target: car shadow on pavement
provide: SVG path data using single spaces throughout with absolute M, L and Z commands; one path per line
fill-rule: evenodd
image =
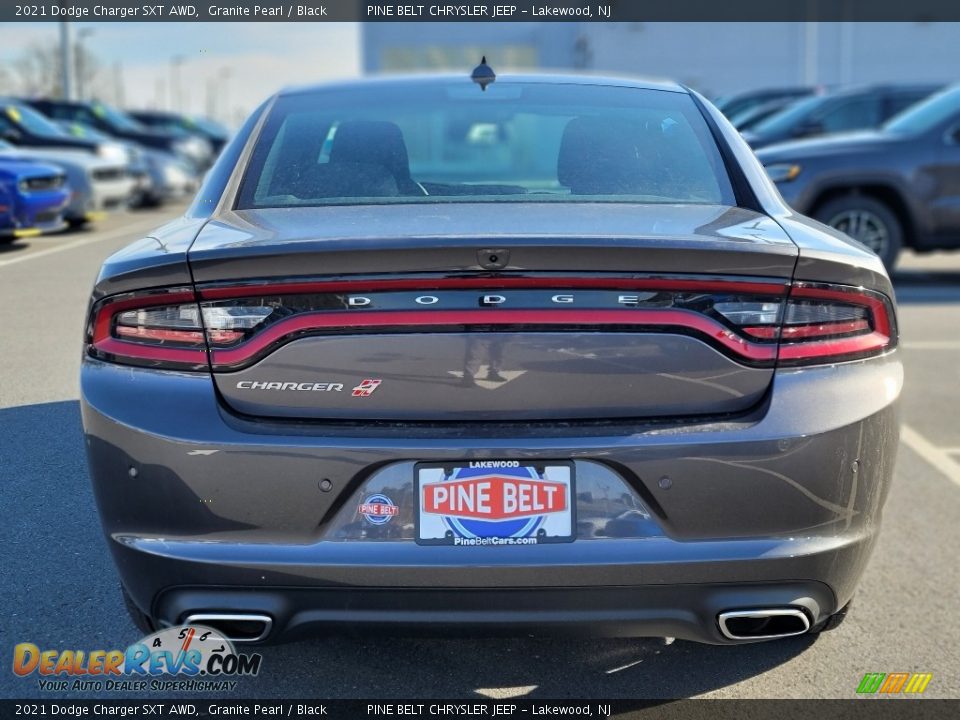
M 233 697 L 404 698 L 509 697 L 595 699 L 616 698 L 684 698 L 727 686 L 769 670 L 804 652 L 815 640 L 805 637 L 754 645 L 718 647 L 680 641 L 667 645 L 661 639 L 626 639 L 342 637 L 312 639 L 286 645 L 242 648 L 264 654 L 260 675 L 241 679 Z M 117 575 L 103 539 L 88 477 L 78 401 L 65 401 L 0 409 L 0 477 L 6 498 L 0 509 L 0 542 L 5 549 L 5 580 L 0 585 L 0 606 L 7 608 L 5 653 L 16 643 L 31 642 L 46 648 L 121 649 L 141 638 L 124 611 Z M 51 697 L 38 689 L 36 678 L 21 678 L 0 672 L 0 697 Z M 73 692 L 56 697 L 97 697 L 97 693 Z
M 11 242 L 0 242 L 0 257 L 13 255 L 17 252 L 25 250 L 28 248 L 28 244 L 21 241 L 13 241 Z
M 725 647 L 678 641 L 667 646 L 662 639 L 569 639 L 553 638 L 481 639 L 428 639 L 406 638 L 349 639 L 340 637 L 306 641 L 284 646 L 264 648 L 264 672 L 257 681 L 271 677 L 272 683 L 240 690 L 251 697 L 280 690 L 310 696 L 399 698 L 477 698 L 626 699 L 630 698 L 669 699 L 690 697 L 743 681 L 780 665 L 802 653 L 816 641 L 811 637 L 794 638 L 775 642 Z M 335 677 L 317 670 L 333 660 Z

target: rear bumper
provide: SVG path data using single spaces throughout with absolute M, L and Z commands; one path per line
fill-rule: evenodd
M 722 584 L 623 586 L 604 586 L 577 588 L 326 588 L 170 588 L 159 597 L 156 610 L 162 624 L 179 623 L 191 614 L 228 608 L 232 614 L 261 614 L 271 619 L 264 642 L 285 642 L 320 634 L 412 634 L 434 636 L 463 635 L 621 637 L 671 637 L 713 644 L 739 643 L 722 635 L 717 622 L 718 614 L 731 608 L 796 607 L 812 619 L 827 617 L 836 600 L 828 587 L 819 582 L 745 585 Z
M 847 603 L 870 556 L 893 469 L 902 368 L 895 354 L 875 360 L 777 373 L 767 402 L 750 415 L 721 422 L 527 428 L 346 427 L 245 421 L 222 410 L 209 377 L 115 366 L 85 359 L 81 379 L 83 417 L 94 488 L 104 529 L 124 584 L 139 606 L 165 623 L 178 622 L 193 611 L 267 612 L 275 623 L 269 641 L 358 624 L 399 629 L 497 627 L 508 632 L 565 630 L 610 635 L 668 635 L 708 642 L 727 642 L 717 628 L 717 613 L 739 607 L 801 606 L 814 625 Z M 609 536 L 521 548 L 420 546 L 403 537 L 358 539 L 330 533 L 373 477 L 389 472 L 403 476 L 415 460 L 568 458 L 619 479 L 648 509 L 656 529 L 645 536 Z
M 26 238 L 35 237 L 40 235 L 58 232 L 67 227 L 61 215 L 58 215 L 50 219 L 46 219 L 34 224 L 27 224 L 27 226 L 0 228 L 0 237 Z M 28 221 L 28 223 L 33 223 L 33 221 Z

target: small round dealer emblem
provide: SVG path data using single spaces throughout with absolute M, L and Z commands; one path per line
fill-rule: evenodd
M 369 523 L 376 525 L 382 525 L 386 523 L 400 511 L 398 507 L 388 496 L 381 494 L 376 494 L 368 496 L 365 501 L 360 504 L 358 511 Z

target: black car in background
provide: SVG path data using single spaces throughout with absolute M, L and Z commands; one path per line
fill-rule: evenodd
M 843 134 L 828 138 L 785 143 L 761 150 L 757 154 L 786 201 L 798 212 L 813 217 L 857 239 L 878 254 L 890 269 L 904 245 L 920 252 L 960 248 L 960 84 L 938 94 L 895 117 L 878 131 Z
M 732 120 L 736 116 L 742 114 L 758 106 L 775 101 L 781 101 L 787 103 L 795 101 L 813 94 L 817 89 L 810 87 L 788 87 L 784 88 L 769 88 L 754 90 L 720 98 L 715 101 L 716 106 L 727 118 Z
M 744 111 L 728 116 L 732 125 L 742 133 L 752 128 L 797 102 L 796 98 L 780 98 L 752 106 Z
M 23 101 L 53 120 L 82 123 L 113 137 L 138 144 L 147 148 L 173 153 L 186 159 L 199 171 L 208 166 L 212 156 L 212 150 L 208 142 L 181 132 L 166 132 L 146 127 L 123 111 L 101 102 L 87 102 L 46 99 L 31 99 Z
M 171 153 L 143 147 L 135 143 L 119 141 L 118 146 L 126 153 L 128 174 L 135 180 L 134 190 L 129 202 L 131 207 L 153 207 L 161 205 L 168 200 L 180 199 L 193 193 L 197 184 L 196 179 L 183 161 Z M 106 142 L 117 142 L 100 131 L 82 123 L 56 120 L 56 124 L 71 136 Z
M 42 114 L 20 100 L 5 98 L 0 100 L 0 139 L 18 146 L 40 148 L 60 148 L 87 151 L 95 154 L 101 151 L 102 143 L 91 139 L 74 137 L 68 134 Z
M 890 118 L 939 90 L 941 86 L 929 84 L 911 85 L 878 85 L 847 90 L 826 95 L 819 95 L 800 100 L 743 133 L 744 138 L 755 149 L 780 142 L 834 133 L 877 128 Z
M 129 115 L 142 124 L 157 130 L 176 133 L 180 132 L 201 137 L 211 144 L 214 154 L 219 154 L 230 135 L 229 131 L 222 125 L 208 118 L 167 111 L 153 110 L 129 111 Z

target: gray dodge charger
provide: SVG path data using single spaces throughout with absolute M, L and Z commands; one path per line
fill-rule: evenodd
M 734 128 L 700 95 L 676 84 L 582 77 L 496 76 L 483 64 L 472 75 L 367 81 L 284 90 L 255 111 L 222 154 L 188 213 L 107 259 L 91 296 L 81 376 L 86 447 L 100 516 L 131 616 L 143 631 L 190 622 L 214 627 L 235 641 L 280 642 L 311 634 L 369 629 L 413 633 L 483 632 L 663 636 L 727 645 L 818 632 L 842 620 L 876 541 L 898 442 L 897 402 L 903 379 L 892 287 L 880 259 L 842 234 L 790 211 Z

